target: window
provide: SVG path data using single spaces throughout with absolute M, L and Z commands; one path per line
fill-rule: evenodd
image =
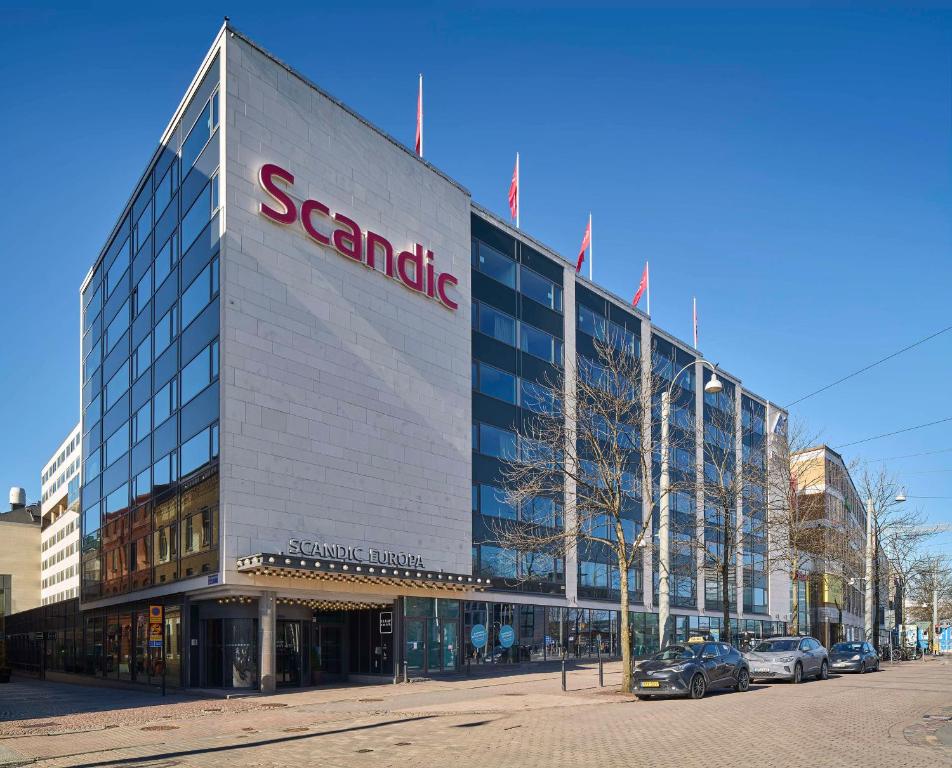
M 474 388 L 484 394 L 516 405 L 516 376 L 486 364 L 474 362 Z
M 107 496 L 105 506 L 105 514 L 112 514 L 126 509 L 128 505 L 128 484 L 124 484 Z
M 191 129 L 183 144 L 181 154 L 182 160 L 183 176 L 188 174 L 189 170 L 201 154 L 203 149 L 218 126 L 218 101 L 219 95 L 217 89 Z
M 157 461 L 153 465 L 153 485 L 156 487 L 169 485 L 177 475 L 177 464 L 175 450 L 168 454 Z
M 128 238 L 119 248 L 115 260 L 109 268 L 106 277 L 106 285 L 107 295 L 112 293 L 120 282 L 125 273 L 129 263 L 129 247 Z
M 513 460 L 517 455 L 517 438 L 516 433 L 481 423 L 475 426 L 477 445 L 474 446 L 478 452 L 486 455 L 508 460 Z
M 491 545 L 483 544 L 480 547 L 480 574 L 485 577 L 516 578 L 516 563 L 517 557 L 515 551 Z
M 152 271 L 150 267 L 140 279 L 134 291 L 133 300 L 134 298 L 134 305 L 133 314 L 137 316 L 146 306 L 152 295 L 153 290 L 152 275 Z
M 208 264 L 185 291 L 182 296 L 181 304 L 182 312 L 182 328 L 186 327 L 201 311 L 218 291 L 218 258 Z
M 157 219 L 161 216 L 176 190 L 178 185 L 178 164 L 174 158 L 172 163 L 161 180 L 157 184 L 154 197 L 155 211 L 155 215 Z
M 178 323 L 177 318 L 178 312 L 177 307 L 173 306 L 159 321 L 156 325 L 154 331 L 154 355 L 156 359 L 171 343 L 177 334 L 178 328 Z
M 127 360 L 113 376 L 106 385 L 106 407 L 107 411 L 128 389 L 129 385 L 129 361 Z
M 129 429 L 130 425 L 127 421 L 107 439 L 105 447 L 105 460 L 106 466 L 111 465 L 128 451 L 129 445 Z
M 515 346 L 516 340 L 516 320 L 509 315 L 486 304 L 474 300 L 472 306 L 473 317 L 472 322 L 473 328 L 484 334 L 503 342 L 511 346 Z
M 189 210 L 183 217 L 181 227 L 182 248 L 183 252 L 187 250 L 205 227 L 218 207 L 218 177 L 216 173 L 211 179 Z
M 525 352 L 557 365 L 562 365 L 562 342 L 544 331 L 522 322 L 520 332 L 520 348 Z
M 145 204 L 144 210 L 140 216 L 134 227 L 135 245 L 136 253 L 141 248 L 151 233 L 153 222 L 152 200 Z
M 151 430 L 151 400 L 137 411 L 133 418 L 132 435 L 132 440 L 133 444 L 137 443 L 142 439 L 148 435 Z
M 149 334 L 139 345 L 133 353 L 132 360 L 132 378 L 134 380 L 147 370 L 152 361 L 151 356 L 152 347 L 151 334 Z
M 481 514 L 498 518 L 517 519 L 517 512 L 515 506 L 508 500 L 504 490 L 495 486 L 486 484 L 481 484 L 474 487 L 478 497 L 478 510 Z
M 478 271 L 511 288 L 515 288 L 516 282 L 516 263 L 508 256 L 478 240 L 474 240 L 472 250 L 473 267 Z
M 123 335 L 128 328 L 130 320 L 130 304 L 128 299 L 122 306 L 107 328 L 106 335 L 106 352 L 110 351 Z
M 176 381 L 173 377 L 153 398 L 153 403 L 154 423 L 157 428 L 162 423 L 178 408 L 177 388 Z
M 520 265 L 520 292 L 525 296 L 539 303 L 556 311 L 562 312 L 562 288 L 548 279 L 529 269 L 524 265 Z
M 606 319 L 591 309 L 583 305 L 579 304 L 577 307 L 577 328 L 588 335 L 600 340 L 604 340 L 606 336 Z
M 520 379 L 520 402 L 521 406 L 536 413 L 554 415 L 558 415 L 560 411 L 560 400 L 552 389 L 532 381 Z
M 159 287 L 170 272 L 177 259 L 176 234 L 173 233 L 156 255 L 154 265 L 154 286 Z
M 190 362 L 182 369 L 181 397 L 183 405 L 204 389 L 217 375 L 218 363 L 218 342 L 215 341 L 203 350 Z
M 183 444 L 181 448 L 181 473 L 183 477 L 188 474 L 208 463 L 213 454 L 211 447 L 211 428 L 206 428 Z

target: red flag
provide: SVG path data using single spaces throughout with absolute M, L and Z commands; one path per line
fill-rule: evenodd
M 419 75 L 419 86 L 417 112 L 416 134 L 415 141 L 415 150 L 419 157 L 423 158 L 423 83 L 422 74 Z
M 632 304 L 636 308 L 648 286 L 649 277 L 648 268 L 648 264 L 647 261 L 638 287 L 633 299 Z
M 515 166 L 508 194 L 508 201 L 512 217 L 516 219 L 516 226 L 519 227 L 519 154 L 517 151 L 516 156 Z
M 585 257 L 585 253 L 591 242 L 591 217 L 590 215 L 585 231 L 578 256 L 577 262 L 576 273 L 580 272 Z

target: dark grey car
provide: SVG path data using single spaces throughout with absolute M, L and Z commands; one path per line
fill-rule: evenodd
M 639 699 L 648 699 L 654 696 L 684 696 L 696 699 L 702 698 L 709 689 L 729 688 L 742 692 L 749 690 L 750 672 L 747 662 L 736 649 L 724 643 L 714 642 L 699 642 L 672 645 L 637 665 L 634 672 L 634 691 Z
M 878 671 L 880 667 L 880 660 L 877 653 L 870 643 L 863 641 L 848 641 L 834 644 L 830 650 L 830 658 L 832 670 L 839 672 L 853 672 L 864 673 L 868 671 Z

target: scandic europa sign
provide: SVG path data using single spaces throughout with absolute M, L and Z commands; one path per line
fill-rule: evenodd
M 264 164 L 259 171 L 258 177 L 261 187 L 281 207 L 273 208 L 264 202 L 259 205 L 261 214 L 279 224 L 290 225 L 299 220 L 306 235 L 318 244 L 334 248 L 338 253 L 399 282 L 412 291 L 436 300 L 448 309 L 457 310 L 458 304 L 447 292 L 458 285 L 458 279 L 450 273 L 438 273 L 435 268 L 433 252 L 416 243 L 412 251 L 406 250 L 395 253 L 393 245 L 384 237 L 370 230 L 363 232 L 357 222 L 340 213 L 331 211 L 328 206 L 316 200 L 306 198 L 299 207 L 279 182 L 292 186 L 295 177 L 288 171 L 274 164 Z

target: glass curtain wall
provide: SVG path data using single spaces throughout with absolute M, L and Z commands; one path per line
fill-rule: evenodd
M 218 516 L 216 465 L 218 452 L 219 278 L 219 61 L 215 59 L 170 139 L 149 169 L 96 266 L 82 296 L 82 420 L 84 468 L 82 492 L 82 589 L 85 600 L 120 594 L 217 570 Z M 121 648 L 109 655 L 109 663 L 125 669 L 123 629 L 108 636 Z

